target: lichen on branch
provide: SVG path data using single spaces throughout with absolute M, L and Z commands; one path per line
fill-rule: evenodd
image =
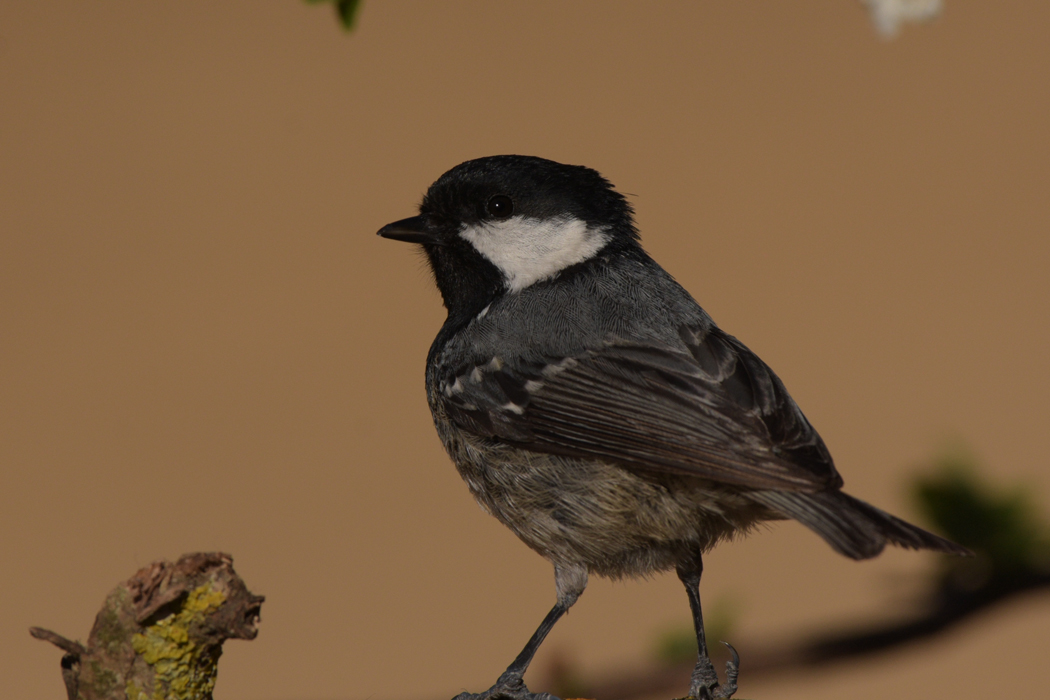
M 111 591 L 99 612 L 86 646 L 44 629 L 31 628 L 33 636 L 51 642 L 66 652 L 61 665 L 69 700 L 212 700 L 222 643 L 231 638 L 254 639 L 263 597 L 251 594 L 232 566 L 232 556 L 220 553 L 197 553 L 183 556 L 176 562 L 158 561 L 143 569 Z

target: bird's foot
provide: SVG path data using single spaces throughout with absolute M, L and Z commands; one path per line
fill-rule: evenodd
M 719 684 L 717 673 L 709 657 L 705 656 L 700 658 L 692 674 L 689 699 L 702 700 L 729 699 L 737 692 L 737 681 L 739 673 L 739 656 L 734 647 L 723 641 L 729 651 L 732 658 L 726 663 L 726 679 L 724 684 Z
M 528 689 L 520 675 L 504 673 L 491 688 L 482 693 L 461 693 L 452 700 L 561 700 L 550 693 L 533 693 Z

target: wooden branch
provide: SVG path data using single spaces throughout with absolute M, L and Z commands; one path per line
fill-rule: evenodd
M 156 561 L 113 589 L 98 614 L 86 645 L 42 628 L 30 628 L 31 636 L 50 642 L 65 652 L 61 664 L 68 700 L 151 700 L 158 697 L 173 700 L 211 700 L 217 673 L 217 663 L 227 638 L 254 639 L 264 597 L 251 594 L 232 566 L 232 556 L 220 553 L 198 553 L 183 556 L 176 562 Z

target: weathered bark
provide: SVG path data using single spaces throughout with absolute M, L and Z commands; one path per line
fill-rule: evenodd
M 222 553 L 196 553 L 182 556 L 177 562 L 158 561 L 141 570 L 111 591 L 97 616 L 86 646 L 41 628 L 30 628 L 32 636 L 51 642 L 66 652 L 60 664 L 69 700 L 211 700 L 224 640 L 233 638 L 254 639 L 264 597 L 253 595 L 232 568 L 232 557 Z

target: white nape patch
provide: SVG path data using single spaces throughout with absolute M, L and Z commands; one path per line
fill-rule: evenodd
M 515 216 L 503 221 L 491 221 L 475 227 L 466 226 L 458 233 L 504 274 L 510 291 L 517 292 L 537 282 L 550 278 L 565 268 L 591 258 L 608 243 L 610 236 L 604 229 L 590 227 L 582 220 L 566 217 L 543 220 Z

